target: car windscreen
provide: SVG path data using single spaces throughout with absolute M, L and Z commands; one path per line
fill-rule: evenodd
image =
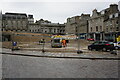
M 112 42 L 107 42 L 110 44 L 115 44 Z

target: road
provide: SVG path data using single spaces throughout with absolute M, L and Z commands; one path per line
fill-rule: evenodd
M 23 56 L 13 55 L 9 55 L 3 54 L 2 57 L 2 66 L 3 78 L 118 78 L 118 60 L 91 60 L 85 59 L 87 60 L 79 59 L 71 59 L 55 58 L 51 58 L 35 57 Z

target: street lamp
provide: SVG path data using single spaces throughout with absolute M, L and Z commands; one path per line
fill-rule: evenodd
M 76 24 L 77 29 L 76 32 L 77 30 L 78 39 L 77 37 L 78 41 L 78 47 L 77 54 L 83 53 L 82 49 L 81 51 L 80 48 L 80 38 L 79 33 L 78 29 L 79 30 L 77 25 Z
M 44 53 L 45 52 L 44 48 L 45 44 L 45 40 L 44 39 L 42 40 L 43 46 L 42 52 Z

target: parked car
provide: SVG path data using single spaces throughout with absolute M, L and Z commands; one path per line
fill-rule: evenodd
M 62 46 L 62 44 L 61 39 L 52 39 L 51 44 L 51 46 L 52 48 L 57 47 L 61 48 Z
M 89 38 L 86 40 L 90 41 L 94 41 L 94 39 L 93 38 Z
M 111 51 L 115 49 L 114 44 L 113 42 L 103 41 L 97 41 L 88 46 L 88 49 L 91 50 L 95 49 L 96 50 L 109 51 L 107 50 Z
M 120 42 L 116 42 L 118 43 L 114 43 L 115 49 L 120 49 Z

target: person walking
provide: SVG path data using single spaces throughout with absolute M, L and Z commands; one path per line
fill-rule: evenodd
M 66 40 L 64 40 L 66 39 L 62 40 L 63 47 L 64 47 L 68 46 L 66 44 Z

